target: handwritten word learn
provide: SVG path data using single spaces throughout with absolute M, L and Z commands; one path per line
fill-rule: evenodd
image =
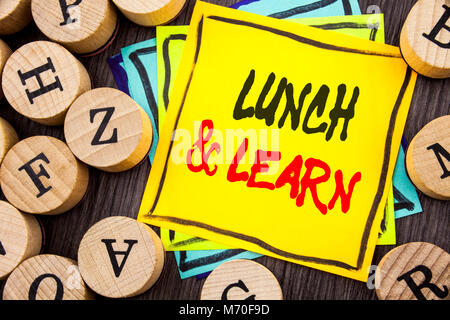
M 281 173 L 278 177 L 276 181 L 264 181 L 257 179 L 257 174 L 269 171 L 269 161 L 280 161 L 282 155 L 280 151 L 274 151 L 256 150 L 255 161 L 252 166 L 250 172 L 244 171 L 238 172 L 238 167 L 240 162 L 245 155 L 248 149 L 248 138 L 244 138 L 237 151 L 232 162 L 229 166 L 227 174 L 227 180 L 233 183 L 242 182 L 246 182 L 246 186 L 250 188 L 261 188 L 271 190 L 278 189 L 290 184 L 290 198 L 296 200 L 296 205 L 299 207 L 303 206 L 307 191 L 309 190 L 312 196 L 314 204 L 319 211 L 325 215 L 327 211 L 333 209 L 338 199 L 341 198 L 341 209 L 344 214 L 349 210 L 352 196 L 356 183 L 361 180 L 361 172 L 356 172 L 351 178 L 346 191 L 344 184 L 344 176 L 342 171 L 338 170 L 334 173 L 335 187 L 334 193 L 327 205 L 318 198 L 317 185 L 328 182 L 331 176 L 331 170 L 328 164 L 318 159 L 309 158 L 304 161 L 301 155 L 297 155 Z M 214 127 L 212 120 L 203 120 L 199 130 L 198 139 L 187 153 L 186 163 L 189 170 L 196 173 L 203 171 L 209 176 L 214 176 L 217 172 L 218 168 L 216 164 L 209 164 L 208 161 L 213 152 L 217 153 L 221 153 L 221 147 L 219 143 L 215 142 L 207 145 L 213 135 Z M 197 150 L 201 155 L 201 164 L 194 165 L 192 161 L 194 154 Z M 322 170 L 323 174 L 313 178 L 313 174 L 318 169 Z M 301 170 L 304 165 L 306 170 L 301 178 Z

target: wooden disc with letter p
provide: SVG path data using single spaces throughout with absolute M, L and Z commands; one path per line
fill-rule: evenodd
M 116 216 L 103 219 L 92 226 L 82 238 L 78 251 L 78 261 L 83 278 L 91 289 L 103 296 L 113 298 L 122 298 L 135 296 L 145 292 L 154 284 L 159 277 L 163 268 L 164 260 L 164 248 L 161 240 L 149 226 L 128 217 Z
M 153 137 L 151 121 L 146 113 L 136 102 L 123 92 L 112 88 L 98 88 L 87 92 L 79 97 L 70 108 L 65 119 L 64 131 L 66 140 L 73 153 L 82 161 L 89 165 L 104 171 L 113 172 L 125 171 L 139 164 L 149 152 Z
M 204 284 L 201 293 L 200 300 L 283 300 L 281 287 L 273 274 L 267 268 L 256 262 L 249 260 L 239 259 L 226 262 L 222 264 L 218 267 L 209 275 Z

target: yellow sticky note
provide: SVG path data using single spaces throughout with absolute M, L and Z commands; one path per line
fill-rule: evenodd
M 402 59 L 398 48 L 289 22 L 237 11 L 197 1 L 171 97 L 155 159 L 138 216 L 141 221 L 213 241 L 286 260 L 363 281 L 367 278 L 389 189 L 396 158 L 417 76 Z
M 385 208 L 384 216 L 382 220 L 380 229 L 378 237 L 377 245 L 395 245 L 396 243 L 395 215 L 393 191 L 393 187 L 391 187 Z

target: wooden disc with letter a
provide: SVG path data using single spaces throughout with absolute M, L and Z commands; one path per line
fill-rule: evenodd
M 433 120 L 418 132 L 409 145 L 406 155 L 406 167 L 410 178 L 417 188 L 427 195 L 437 199 L 446 200 L 450 200 L 450 114 Z
M 28 259 L 23 262 L 11 273 L 6 282 L 3 293 L 3 300 L 89 300 L 94 299 L 94 295 L 87 287 L 80 274 L 76 261 L 61 256 L 45 254 L 46 255 L 38 255 Z
M 31 10 L 31 0 L 0 0 L 0 35 L 7 35 L 12 34 L 21 30 L 27 25 L 29 24 L 32 19 Z
M 450 0 L 419 0 L 411 10 L 403 26 L 400 37 L 400 46 L 402 54 L 407 63 L 417 72 L 423 75 L 434 78 L 446 78 L 450 77 L 450 54 L 448 54 L 450 47 Z
M 11 147 L 19 141 L 18 135 L 17 134 L 14 128 L 4 119 L 0 117 L 0 165 L 3 160 L 6 154 Z
M 226 262 L 222 264 L 218 267 L 209 275 L 204 284 L 201 293 L 200 300 L 283 300 L 281 287 L 273 274 L 267 268 L 256 262 L 249 260 L 239 259 Z
M 376 292 L 379 299 L 386 300 L 431 300 L 450 299 L 449 288 L 450 290 L 450 255 L 445 251 L 436 245 L 424 242 L 411 242 L 395 248 L 386 254 L 380 262 L 375 274 L 375 278 Z
M 126 217 L 116 216 L 104 219 L 93 225 L 82 238 L 78 251 L 78 261 L 83 278 L 89 287 L 102 296 L 113 298 L 120 298 L 136 296 L 148 290 L 156 281 L 159 277 L 163 268 L 164 260 L 164 251 L 162 241 L 150 227 L 136 220 Z
M 0 279 L 4 279 L 24 260 L 40 253 L 42 242 L 42 232 L 39 224 L 35 217 L 31 215 L 21 213 L 14 207 L 10 204 L 4 201 L 0 201 Z
M 19 113 L 37 122 L 47 125 L 63 125 L 65 115 L 69 107 L 78 96 L 91 88 L 90 78 L 85 68 L 67 49 L 56 43 L 45 41 L 37 41 L 26 44 L 15 51 L 7 61 L 3 71 L 2 80 L 2 86 L 4 94 L 10 105 Z
M 112 39 L 116 29 L 117 23 L 117 16 L 115 6 L 108 0 L 83 1 L 55 0 L 32 0 L 32 12 L 34 20 L 39 29 L 50 39 L 63 45 L 72 52 L 79 54 L 83 54 L 92 53 L 103 47 Z
M 35 136 L 23 140 L 12 147 L 5 156 L 0 169 L 0 178 L 2 191 L 9 202 L 22 211 L 29 213 L 52 215 L 62 213 L 71 209 L 83 198 L 87 188 L 89 177 L 89 171 L 87 167 L 76 159 L 64 142 L 55 138 L 47 136 Z
M 150 1 L 142 0 L 136 0 L 132 1 L 126 0 L 113 0 L 113 1 L 119 9 L 128 19 L 141 26 L 155 26 L 165 24 L 174 19 L 182 10 L 187 0 L 154 0 Z
M 1 83 L 1 78 L 4 66 L 8 58 L 9 58 L 12 53 L 11 49 L 9 47 L 5 42 L 0 39 L 0 81 Z M 1 87 L 0 90 L 0 99 L 3 98 L 3 93 Z
M 105 171 L 114 172 L 125 171 L 135 166 L 143 160 L 148 153 L 152 142 L 152 125 L 148 116 L 138 104 L 126 94 L 116 89 L 110 88 L 98 88 L 87 92 L 80 96 L 69 109 L 65 120 L 64 131 L 66 140 L 73 153 L 82 161 L 89 165 Z

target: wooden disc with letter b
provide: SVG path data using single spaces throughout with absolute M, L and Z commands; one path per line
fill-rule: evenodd
M 408 174 L 412 181 L 419 190 L 429 196 L 437 199 L 446 200 L 450 200 L 450 114 L 433 120 L 418 132 L 411 142 L 406 153 L 406 166 Z
M 65 120 L 64 131 L 66 140 L 73 153 L 82 161 L 89 165 L 105 171 L 118 172 L 127 170 L 135 166 L 143 160 L 148 153 L 152 142 L 152 125 L 148 116 L 138 104 L 126 94 L 116 89 L 110 88 L 98 88 L 87 92 L 80 96 L 69 109 Z
M 94 299 L 94 295 L 87 287 L 80 274 L 76 262 L 68 258 L 55 255 L 44 254 L 35 256 L 24 261 L 11 273 L 6 282 L 3 292 L 3 300 L 89 300 Z
M 21 30 L 30 23 L 32 19 L 31 10 L 31 0 L 0 0 L 0 35 L 7 35 L 12 34 Z
M 20 210 L 28 213 L 52 215 L 62 213 L 71 209 L 83 198 L 87 188 L 89 177 L 89 171 L 87 167 L 76 159 L 64 142 L 55 138 L 47 136 L 35 136 L 20 141 L 9 150 L 4 159 L 0 169 L 1 188 L 8 201 Z
M 113 1 L 119 9 L 128 19 L 141 26 L 155 26 L 165 24 L 174 19 L 182 10 L 187 0 L 154 0 L 150 1 L 142 0 L 136 0 L 132 1 L 126 0 L 113 0 Z
M 26 44 L 15 51 L 7 61 L 3 71 L 2 80 L 2 86 L 4 94 L 10 105 L 19 113 L 37 122 L 47 125 L 60 125 L 64 123 L 64 118 L 68 108 L 79 95 L 91 88 L 90 78 L 85 68 L 67 49 L 56 43 L 45 41 L 37 41 Z
M 40 253 L 42 242 L 42 232 L 39 224 L 35 217 L 31 215 L 21 213 L 14 207 L 10 204 L 4 201 L 0 201 L 0 279 L 4 279 L 24 260 Z
M 89 287 L 102 296 L 113 298 L 120 298 L 136 296 L 148 290 L 156 281 L 159 277 L 163 268 L 164 260 L 164 251 L 162 241 L 150 227 L 129 217 L 116 216 L 104 219 L 93 225 L 82 238 L 78 251 L 78 261 L 83 278 Z
M 380 262 L 375 274 L 375 278 L 376 292 L 379 299 L 384 300 L 433 300 L 450 299 L 449 291 L 450 285 L 450 255 L 445 251 L 436 245 L 424 242 L 411 242 L 395 248 L 386 254 Z
M 282 300 L 283 298 L 281 287 L 272 272 L 262 265 L 256 262 L 249 260 L 239 259 L 226 262 L 222 264 L 218 267 L 209 275 L 204 284 L 201 293 L 200 300 Z
M 50 39 L 63 45 L 72 52 L 79 54 L 86 54 L 95 52 L 106 45 L 113 38 L 117 25 L 117 16 L 115 6 L 108 0 L 97 0 L 93 1 L 85 0 L 32 0 L 32 12 L 35 23 L 44 34 Z
M 403 26 L 400 37 L 400 46 L 402 54 L 407 63 L 417 72 L 428 77 L 437 78 L 446 78 L 450 77 L 450 54 L 448 54 L 450 47 L 450 0 L 419 0 L 412 8 Z

